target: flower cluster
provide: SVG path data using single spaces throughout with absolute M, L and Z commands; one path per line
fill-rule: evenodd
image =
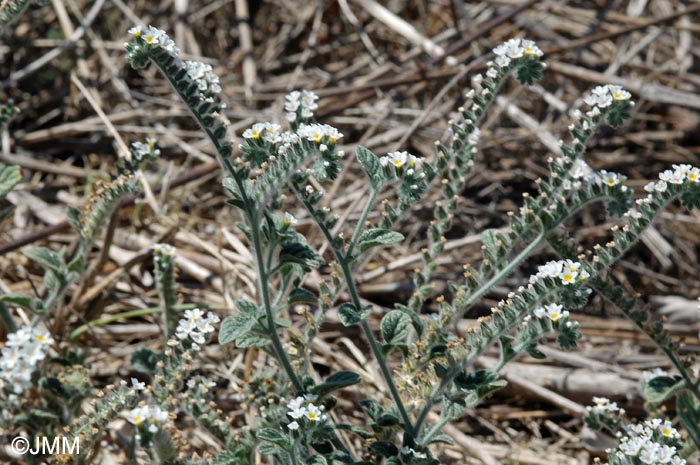
M 583 281 L 589 277 L 589 273 L 581 268 L 581 263 L 567 259 L 566 260 L 550 261 L 543 265 L 538 267 L 538 272 L 530 278 L 530 282 L 533 283 L 539 279 L 548 278 L 560 279 L 562 284 L 567 285 L 573 284 L 579 281 Z
M 169 416 L 168 412 L 163 410 L 157 406 L 144 406 L 132 409 L 126 416 L 127 420 L 138 428 L 147 427 L 147 430 L 151 433 L 156 433 L 161 425 L 168 421 Z
M 219 77 L 214 73 L 211 65 L 195 61 L 184 61 L 179 57 L 180 51 L 174 41 L 162 30 L 149 25 L 145 31 L 139 26 L 130 29 L 129 32 L 135 39 L 134 43 L 126 43 L 127 55 L 127 60 L 133 67 L 143 67 L 150 52 L 156 50 L 163 50 L 172 58 L 177 66 L 185 71 L 190 78 L 196 83 L 198 90 L 203 97 L 211 98 L 211 94 L 220 94 L 221 90 Z
M 141 26 L 135 26 L 128 31 L 134 38 L 143 40 L 147 46 L 158 46 L 174 57 L 178 57 L 180 52 L 179 48 L 177 47 L 175 43 L 163 30 L 150 26 L 144 31 Z
M 336 128 L 326 124 L 318 124 L 315 123 L 307 125 L 302 123 L 297 131 L 298 136 L 303 139 L 314 142 L 320 146 L 319 151 L 324 152 L 324 148 L 334 144 L 343 137 L 343 134 L 339 132 Z
M 622 415 L 625 413 L 624 409 L 619 408 L 616 402 L 611 402 L 608 398 L 600 397 L 593 397 L 594 406 L 586 406 L 586 411 L 590 414 L 601 415 L 605 416 L 613 414 L 616 415 Z
M 175 255 L 176 249 L 175 247 L 169 244 L 163 243 L 157 243 L 152 246 L 152 248 L 156 257 L 171 257 Z
M 623 424 L 623 418 L 625 414 L 625 410 L 619 407 L 616 402 L 611 402 L 608 398 L 600 397 L 593 397 L 594 405 L 586 407 L 586 414 L 584 418 L 585 423 L 590 427 L 596 430 L 601 430 L 605 428 L 616 434 L 619 432 Z
M 196 308 L 185 311 L 185 317 L 179 321 L 176 331 L 176 337 L 181 340 L 191 339 L 195 343 L 200 345 L 206 343 L 206 335 L 215 332 L 214 324 L 218 323 L 220 320 L 218 316 L 210 312 L 205 315 L 201 309 Z
M 200 375 L 196 375 L 191 378 L 187 381 L 187 387 L 199 395 L 203 395 L 207 393 L 216 386 L 216 382 L 215 382 L 209 378 Z
M 534 314 L 537 318 L 541 319 L 545 317 L 549 318 L 553 322 L 557 322 L 562 319 L 565 319 L 569 317 L 569 311 L 563 311 L 563 306 L 555 303 L 551 303 L 546 305 L 542 307 L 538 307 L 534 310 Z
M 288 411 L 287 414 L 292 420 L 286 427 L 291 430 L 296 430 L 305 425 L 310 425 L 327 420 L 327 415 L 323 413 L 325 409 L 324 406 L 317 406 L 313 403 L 318 397 L 307 393 L 305 396 L 298 396 L 287 404 Z
M 605 170 L 600 170 L 600 176 L 602 179 L 602 183 L 610 187 L 613 187 L 617 185 L 620 185 L 623 181 L 627 179 L 627 177 L 623 175 L 613 172 L 609 172 Z
M 156 140 L 152 138 L 147 138 L 145 143 L 137 141 L 131 143 L 131 151 L 132 155 L 137 162 L 140 162 L 144 160 L 154 158 L 160 155 L 160 150 L 155 147 Z
M 319 97 L 314 93 L 307 90 L 301 91 L 293 91 L 285 96 L 285 109 L 287 122 L 295 122 L 299 116 L 302 119 L 309 119 L 314 116 L 314 112 L 318 107 L 317 101 Z
M 408 186 L 408 189 L 416 191 L 421 187 L 420 182 L 426 177 L 426 173 L 422 169 L 423 161 L 417 157 L 404 151 L 389 152 L 387 155 L 379 158 L 379 161 L 386 173 L 393 177 L 395 176 L 402 180 L 404 184 Z
M 497 57 L 494 62 L 501 68 L 509 66 L 512 60 L 526 56 L 541 57 L 543 54 L 542 50 L 532 40 L 514 38 L 509 40 L 493 49 L 493 52 Z
M 266 122 L 262 123 L 255 123 L 251 128 L 244 130 L 243 136 L 245 139 L 254 140 L 262 140 L 274 144 L 282 140 L 281 131 L 281 127 L 277 124 Z
M 1 350 L 0 367 L 0 388 L 6 387 L 12 390 L 14 394 L 20 394 L 32 386 L 31 377 L 38 363 L 44 359 L 50 346 L 54 341 L 48 332 L 26 326 L 8 335 L 6 346 Z
M 605 108 L 610 106 L 613 102 L 630 100 L 631 95 L 628 91 L 623 90 L 621 86 L 613 85 L 605 85 L 603 86 L 598 86 L 592 89 L 591 93 L 584 97 L 584 102 L 588 105 L 592 107 Z
M 647 197 L 641 198 L 636 201 L 638 205 L 649 204 L 653 201 L 653 193 L 665 192 L 668 188 L 668 184 L 683 185 L 686 181 L 692 183 L 700 183 L 700 168 L 692 166 L 688 164 L 673 164 L 673 170 L 665 170 L 659 174 L 659 181 L 651 182 L 644 186 L 644 190 L 649 193 Z
M 214 73 L 211 65 L 195 61 L 185 61 L 184 66 L 188 74 L 197 84 L 200 92 L 209 92 L 219 94 L 221 91 L 220 81 L 218 76 Z
M 625 427 L 625 431 L 621 435 L 619 447 L 607 453 L 623 458 L 624 456 L 636 458 L 642 463 L 652 465 L 660 464 L 683 465 L 687 462 L 678 455 L 680 443 L 680 435 L 670 422 L 657 419 L 650 419 L 639 425 L 629 425 Z

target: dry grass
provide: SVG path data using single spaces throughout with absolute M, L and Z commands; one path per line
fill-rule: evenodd
M 546 158 L 555 155 L 571 111 L 587 88 L 606 82 L 618 83 L 631 90 L 637 103 L 632 121 L 620 131 L 602 130 L 590 146 L 586 159 L 593 168 L 623 172 L 637 191 L 671 163 L 700 164 L 700 96 L 698 3 L 663 0 L 633 0 L 629 2 L 487 1 L 468 3 L 458 0 L 385 2 L 389 16 L 372 0 L 267 1 L 219 0 L 203 4 L 181 0 L 163 2 L 52 0 L 48 6 L 34 7 L 1 37 L 0 97 L 13 97 L 23 110 L 11 125 L 11 142 L 5 138 L 0 160 L 23 165 L 25 182 L 8 199 L 16 206 L 14 216 L 3 224 L 0 233 L 0 291 L 29 292 L 40 283 L 40 270 L 24 258 L 20 248 L 30 243 L 72 247 L 77 239 L 64 222 L 65 205 L 81 203 L 87 192 L 84 187 L 112 171 L 122 143 L 157 135 L 163 156 L 147 175 L 153 192 L 122 207 L 94 255 L 100 258 L 82 283 L 71 291 L 64 316 L 51 326 L 65 348 L 70 330 L 106 315 L 158 305 L 148 250 L 152 243 L 167 239 L 178 247 L 180 299 L 226 308 L 233 298 L 254 294 L 251 258 L 237 233 L 232 210 L 226 206 L 213 151 L 155 70 L 135 74 L 125 63 L 121 45 L 136 20 L 166 29 L 187 55 L 212 64 L 222 79 L 235 134 L 254 123 L 278 117 L 285 91 L 306 87 L 319 93 L 322 119 L 344 132 L 347 153 L 359 142 L 378 153 L 401 148 L 425 157 L 433 156 L 432 141 L 442 136 L 471 74 L 483 68 L 482 56 L 497 44 L 515 35 L 535 39 L 544 49 L 549 66 L 544 80 L 530 90 L 508 85 L 484 127 L 481 153 L 467 186 L 437 276 L 439 288 L 460 277 L 463 264 L 480 260 L 478 232 L 505 224 L 507 212 L 518 207 L 521 193 L 534 191 L 534 179 L 546 174 Z M 585 338 L 577 352 L 566 354 L 550 349 L 545 363 L 522 358 L 505 372 L 512 386 L 449 431 L 458 444 L 443 451 L 445 462 L 464 463 L 464 455 L 479 452 L 482 460 L 528 464 L 585 464 L 603 451 L 600 443 L 583 438 L 577 410 L 596 394 L 608 394 L 639 414 L 642 406 L 635 389 L 642 370 L 662 366 L 666 362 L 630 324 L 594 300 L 580 317 Z M 685 351 L 699 352 L 697 301 L 700 291 L 700 214 L 675 207 L 663 214 L 633 251 L 611 271 L 609 278 L 646 297 L 654 311 L 666 311 L 672 332 L 686 339 Z M 432 200 L 414 208 L 401 224 L 407 245 L 374 253 L 360 272 L 363 298 L 387 308 L 407 298 L 433 205 Z M 75 344 L 86 348 L 98 383 L 108 383 L 133 372 L 125 361 L 136 346 L 161 347 L 161 328 L 153 318 L 114 322 L 87 332 Z M 248 418 L 234 391 L 248 376 L 245 366 L 263 355 L 212 346 L 206 353 L 205 368 L 220 379 L 220 405 L 239 423 Z M 323 329 L 314 361 L 317 371 L 329 366 L 366 371 L 367 382 L 383 390 L 382 382 L 363 366 L 366 349 L 356 334 L 331 320 Z M 328 204 L 348 222 L 354 221 L 367 186 L 359 171 L 352 167 L 327 189 Z M 612 225 L 593 207 L 571 222 L 583 242 L 603 242 Z M 509 290 L 496 288 L 469 317 L 475 318 Z M 505 282 L 517 286 L 533 269 L 528 264 Z M 299 230 L 321 243 L 310 222 L 301 221 Z M 193 434 L 196 449 L 205 446 L 200 433 Z M 553 255 L 543 247 L 535 264 Z M 340 405 L 352 417 L 350 399 Z M 306 282 L 311 289 L 318 285 L 318 275 Z

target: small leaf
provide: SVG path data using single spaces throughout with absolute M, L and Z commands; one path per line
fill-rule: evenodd
M 268 338 L 255 334 L 247 333 L 242 335 L 236 339 L 236 346 L 239 348 L 259 348 L 264 347 L 270 344 L 271 342 Z
M 3 199 L 12 188 L 21 181 L 21 171 L 19 167 L 14 165 L 9 165 L 0 163 L 0 199 Z
M 301 288 L 294 288 L 290 293 L 288 300 L 288 305 L 305 304 L 309 304 L 313 305 L 317 304 L 318 300 L 315 294 L 305 289 Z
M 219 335 L 219 343 L 223 345 L 233 342 L 245 334 L 251 331 L 258 319 L 253 315 L 245 315 L 236 315 L 225 318 L 221 324 Z
M 463 372 L 456 376 L 454 380 L 455 385 L 464 390 L 475 390 L 497 379 L 498 374 L 491 370 L 478 370 L 474 372 Z
M 397 232 L 379 228 L 372 228 L 365 231 L 359 239 L 360 251 L 363 252 L 373 247 L 380 245 L 386 245 L 399 243 L 404 239 L 403 235 Z
M 308 245 L 300 242 L 292 242 L 284 245 L 279 254 L 279 261 L 281 264 L 288 263 L 295 263 L 301 265 L 306 270 L 318 267 L 324 263 L 323 259 Z
M 388 427 L 395 426 L 399 424 L 399 418 L 394 415 L 386 413 L 379 416 L 376 421 L 377 425 L 383 427 Z
M 388 344 L 398 344 L 404 341 L 409 334 L 411 327 L 411 321 L 410 317 L 401 311 L 397 310 L 392 310 L 384 316 L 381 322 L 381 331 L 384 341 Z
M 311 390 L 314 394 L 321 396 L 336 390 L 359 383 L 362 380 L 359 374 L 351 371 L 339 371 L 328 377 L 324 382 L 313 387 Z
M 681 377 L 661 376 L 657 376 L 646 382 L 641 385 L 641 394 L 647 401 L 653 404 L 661 404 L 676 394 L 681 390 L 685 388 L 685 382 Z
M 368 176 L 373 187 L 377 190 L 387 179 L 384 170 L 377 156 L 368 149 L 362 146 L 358 146 L 356 150 L 357 158 L 358 161 Z
M 356 324 L 362 321 L 368 317 L 370 313 L 369 307 L 363 311 L 359 311 L 353 304 L 348 303 L 344 303 L 339 307 L 338 312 L 338 316 L 341 323 L 345 326 L 351 326 Z
M 36 262 L 46 269 L 54 272 L 60 275 L 64 274 L 66 266 L 65 262 L 63 259 L 62 254 L 57 253 L 52 250 L 45 247 L 33 247 L 24 251 L 24 255 Z
M 258 439 L 280 445 L 284 445 L 288 444 L 288 439 L 279 431 L 275 429 L 269 428 L 262 428 L 256 432 L 256 436 Z
M 398 455 L 399 450 L 393 443 L 386 441 L 376 441 L 369 445 L 372 450 L 385 457 L 390 457 Z

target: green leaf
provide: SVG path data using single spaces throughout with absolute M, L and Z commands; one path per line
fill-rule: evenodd
M 35 311 L 39 308 L 40 302 L 39 300 L 30 296 L 22 294 L 14 293 L 8 294 L 0 295 L 0 302 L 7 302 L 12 304 L 17 305 L 23 308 L 31 311 Z
M 256 432 L 256 437 L 261 440 L 284 446 L 288 444 L 288 438 L 279 431 L 275 429 L 271 428 L 262 428 Z
M 324 263 L 322 257 L 315 252 L 311 247 L 306 244 L 299 242 L 292 242 L 284 245 L 280 251 L 279 258 L 280 264 L 289 263 L 295 263 L 300 265 L 307 271 L 310 269 L 318 267 Z
M 21 181 L 21 171 L 19 167 L 14 165 L 9 165 L 0 163 L 0 199 L 3 199 L 12 188 Z
M 672 377 L 670 376 L 656 376 L 647 382 L 643 383 L 640 390 L 643 397 L 649 402 L 653 404 L 661 404 L 676 394 L 681 390 L 685 388 L 685 381 L 679 376 Z
M 368 317 L 370 313 L 369 306 L 364 310 L 360 311 L 352 304 L 348 303 L 344 303 L 339 307 L 338 314 L 340 322 L 345 326 L 351 326 L 356 324 L 362 321 Z
M 69 205 L 66 211 L 66 217 L 69 224 L 76 232 L 80 233 L 82 226 L 82 213 L 79 208 L 72 205 Z
M 455 384 L 460 388 L 466 390 L 475 390 L 482 386 L 487 384 L 497 379 L 498 375 L 497 373 L 491 370 L 478 370 L 474 372 L 463 372 L 456 376 L 454 380 Z
M 259 306 L 252 302 L 244 299 L 237 299 L 234 303 L 235 308 L 243 315 L 258 317 L 262 316 L 263 311 L 261 310 Z
M 384 316 L 381 322 L 381 331 L 384 341 L 388 344 L 398 344 L 404 341 L 409 334 L 411 327 L 411 318 L 400 310 L 392 310 Z
M 301 288 L 294 288 L 290 293 L 288 300 L 288 305 L 303 304 L 309 304 L 313 305 L 317 304 L 318 300 L 317 296 L 311 292 L 305 289 Z
M 372 450 L 385 457 L 390 457 L 398 455 L 399 450 L 393 443 L 386 441 L 376 441 L 369 445 Z
M 151 375 L 155 373 L 156 366 L 158 359 L 158 355 L 154 352 L 150 350 L 145 348 L 141 348 L 134 353 L 131 358 L 131 362 L 136 370 L 142 373 Z
M 400 233 L 380 228 L 372 228 L 365 231 L 359 239 L 360 251 L 363 252 L 373 247 L 380 245 L 386 245 L 400 243 L 405 237 Z
M 236 346 L 239 348 L 252 348 L 250 347 L 259 348 L 264 347 L 270 344 L 271 342 L 268 338 L 257 334 L 247 333 L 242 335 L 236 339 Z
M 389 413 L 386 413 L 379 416 L 376 421 L 377 425 L 383 427 L 390 427 L 395 426 L 399 424 L 399 418 L 396 416 Z
M 66 270 L 66 265 L 62 255 L 62 253 L 57 253 L 52 250 L 45 247 L 33 247 L 24 251 L 24 255 L 36 262 L 46 269 L 54 272 L 59 275 L 63 275 Z
M 245 314 L 226 317 L 222 322 L 219 333 L 219 344 L 224 345 L 233 342 L 252 330 L 257 321 L 257 317 L 255 315 Z
M 374 189 L 379 189 L 383 183 L 387 180 L 384 170 L 377 156 L 368 149 L 362 146 L 358 146 L 356 150 L 357 159 L 363 169 L 367 174 Z
M 362 379 L 359 374 L 351 371 L 339 371 L 330 376 L 322 383 L 315 386 L 311 389 L 314 394 L 321 396 L 336 390 L 355 384 L 360 383 Z
M 544 67 L 542 62 L 538 61 L 535 59 L 531 59 L 521 63 L 516 70 L 516 79 L 522 84 L 532 85 L 537 80 L 541 79 L 543 75 L 542 71 Z

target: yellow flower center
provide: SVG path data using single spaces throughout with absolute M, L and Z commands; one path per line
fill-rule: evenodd
M 568 273 L 563 276 L 563 281 L 569 283 L 573 282 L 574 281 L 574 277 L 573 274 Z
M 403 166 L 403 162 L 400 160 L 394 160 L 393 162 L 395 166 L 397 169 L 401 169 Z
M 152 44 L 156 43 L 156 39 L 155 37 L 151 35 L 147 35 L 145 38 L 145 40 L 148 44 Z
M 556 322 L 561 316 L 561 314 L 557 312 L 550 314 L 550 316 L 551 320 Z
M 252 138 L 257 139 L 259 139 L 261 135 L 262 130 L 252 130 Z
M 133 418 L 133 422 L 134 422 L 136 426 L 140 427 L 142 424 L 144 420 L 144 419 L 142 416 L 138 415 Z
M 317 143 L 320 143 L 323 137 L 323 134 L 319 133 L 315 133 L 312 137 L 313 141 Z
M 141 31 L 137 31 L 132 35 L 137 38 L 141 37 L 142 33 Z
M 670 437 L 672 434 L 672 433 L 671 429 L 667 428 L 663 428 L 661 431 L 662 435 L 666 437 Z
M 699 178 L 698 175 L 699 174 L 694 173 L 690 172 L 692 173 L 688 173 L 688 180 L 692 182 L 697 182 Z
M 319 419 L 318 415 L 314 412 L 310 412 L 308 415 L 308 419 L 313 422 L 317 421 Z

